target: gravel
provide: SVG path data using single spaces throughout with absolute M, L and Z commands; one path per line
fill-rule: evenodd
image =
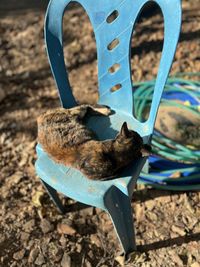
M 27 5 L 15 11 L 3 12 L 7 1 L 3 0 L 1 4 L 0 43 L 0 117 L 0 165 L 1 169 L 0 180 L 0 265 L 4 267 L 9 266 L 58 266 L 67 267 L 71 266 L 102 267 L 121 266 L 116 259 L 121 249 L 112 224 L 108 215 L 101 210 L 79 205 L 76 202 L 61 196 L 63 202 L 67 208 L 67 213 L 63 215 L 59 214 L 40 182 L 35 172 L 34 163 L 36 159 L 35 147 L 37 142 L 36 117 L 46 110 L 59 105 L 59 100 L 47 59 L 44 46 L 43 33 L 44 9 L 37 8 L 27 9 Z M 150 267 L 161 267 L 183 266 L 200 267 L 200 192 L 170 192 L 151 189 L 138 186 L 133 196 L 132 205 L 134 212 L 136 235 L 139 253 L 127 261 L 125 266 Z M 64 18 L 64 51 L 74 95 L 79 103 L 94 103 L 98 99 L 97 84 L 97 64 L 94 37 L 91 26 L 86 15 L 79 6 L 72 6 Z M 147 80 L 155 77 L 162 46 L 163 27 L 162 18 L 158 12 L 146 19 L 141 19 L 133 36 L 131 65 L 133 81 Z M 171 74 L 184 71 L 194 72 L 200 71 L 200 62 L 199 57 L 200 45 L 199 38 L 200 24 L 199 1 L 190 1 L 183 0 L 183 25 L 179 43 L 172 68 Z

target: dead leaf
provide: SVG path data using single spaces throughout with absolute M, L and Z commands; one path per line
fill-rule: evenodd
M 33 201 L 34 206 L 38 207 L 42 206 L 41 201 L 41 199 L 44 194 L 44 192 L 40 191 L 35 191 L 37 192 L 33 195 L 32 199 L 32 203 Z

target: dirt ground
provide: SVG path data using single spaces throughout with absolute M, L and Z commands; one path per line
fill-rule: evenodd
M 46 56 L 43 37 L 44 9 L 47 1 L 27 4 L 31 1 L 20 1 L 20 4 L 13 0 L 8 4 L 5 0 L 0 0 L 0 89 L 1 93 L 0 112 L 1 119 L 0 124 L 0 165 L 1 169 L 0 180 L 0 266 L 22 266 L 103 267 L 120 266 L 115 258 L 121 250 L 111 222 L 107 214 L 101 210 L 79 204 L 67 198 L 62 198 L 68 211 L 64 216 L 59 213 L 49 198 L 35 173 L 34 164 L 36 157 L 35 149 L 37 133 L 36 122 L 37 116 L 47 109 L 59 106 L 58 96 Z M 133 196 L 132 204 L 134 211 L 138 249 L 141 253 L 127 266 L 157 267 L 161 266 L 166 267 L 179 266 L 200 267 L 200 192 L 177 192 L 161 191 L 142 187 L 138 187 Z M 97 84 L 96 50 L 91 26 L 82 8 L 78 6 L 72 6 L 64 18 L 64 37 L 66 62 L 74 94 L 79 103 L 89 102 L 94 103 L 98 99 Z M 151 16 L 140 20 L 133 37 L 132 56 L 131 62 L 133 80 L 137 81 L 150 79 L 155 77 L 162 47 L 163 26 L 161 14 L 156 12 Z M 191 1 L 183 0 L 183 25 L 179 43 L 171 73 L 182 72 L 200 72 L 200 21 L 199 0 Z

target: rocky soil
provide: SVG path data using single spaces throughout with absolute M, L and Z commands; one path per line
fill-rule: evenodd
M 101 210 L 79 204 L 72 200 L 61 196 L 67 210 L 66 215 L 61 215 L 51 201 L 35 173 L 34 164 L 36 157 L 35 149 L 37 136 L 36 119 L 39 114 L 49 108 L 59 106 L 58 96 L 50 70 L 45 51 L 43 36 L 44 8 L 45 4 L 29 5 L 24 0 L 15 11 L 12 5 L 3 0 L 0 5 L 0 117 L 0 165 L 1 169 L 0 178 L 0 266 L 35 266 L 52 267 L 56 266 L 69 267 L 103 267 L 120 266 L 118 255 L 121 250 L 111 222 L 107 214 Z M 161 191 L 142 187 L 138 187 L 133 196 L 132 204 L 136 228 L 136 234 L 139 253 L 125 266 L 150 267 L 168 267 L 177 266 L 200 267 L 200 192 L 177 192 Z M 80 6 L 71 6 L 64 18 L 64 31 L 65 57 L 74 94 L 79 103 L 93 103 L 98 100 L 97 83 L 96 50 L 92 28 L 87 17 Z M 162 17 L 159 12 L 153 12 L 152 16 L 140 20 L 133 35 L 131 64 L 133 81 L 147 80 L 155 77 L 162 47 L 163 27 Z M 200 23 L 199 0 L 189 1 L 183 0 L 183 25 L 179 43 L 172 69 L 171 74 L 179 72 L 200 72 Z

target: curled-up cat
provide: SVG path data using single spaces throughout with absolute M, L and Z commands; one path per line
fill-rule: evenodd
M 70 109 L 59 108 L 50 110 L 38 117 L 38 140 L 39 142 L 50 157 L 58 163 L 73 167 L 78 169 L 89 178 L 94 180 L 103 179 L 115 175 L 122 168 L 129 164 L 133 160 L 150 154 L 150 146 L 143 144 L 143 140 L 137 132 L 128 129 L 126 121 L 124 122 L 119 133 L 116 135 L 115 139 L 100 141 L 96 139 L 94 132 L 86 127 L 84 120 L 87 114 L 94 115 L 103 115 L 107 116 L 111 114 L 111 110 L 108 106 L 93 105 L 81 105 Z

